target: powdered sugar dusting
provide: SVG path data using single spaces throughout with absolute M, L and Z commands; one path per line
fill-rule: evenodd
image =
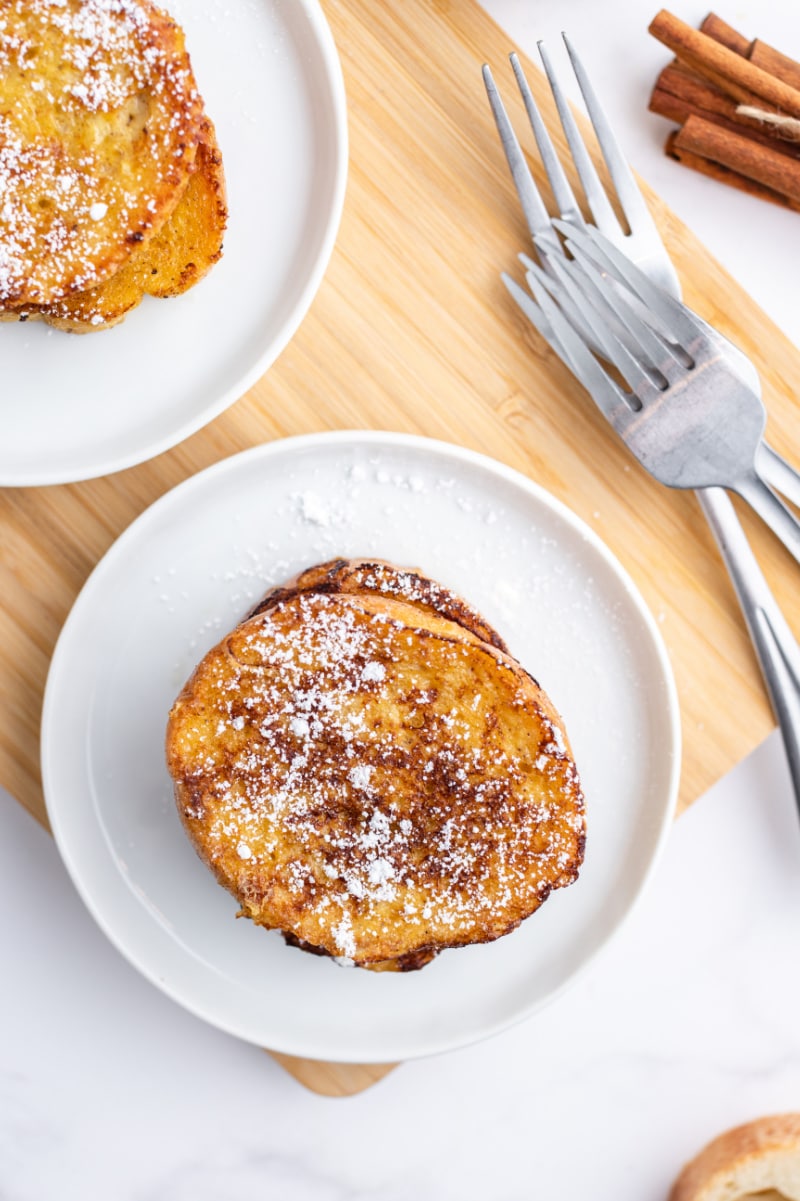
M 356 944 L 352 928 L 352 924 L 347 914 L 343 914 L 342 918 L 333 929 L 333 935 L 335 943 L 341 954 L 341 957 L 352 960 L 356 953 Z
M 361 790 L 367 790 L 370 784 L 370 780 L 374 769 L 367 765 L 362 764 L 358 764 L 349 771 L 348 778 L 355 787 Z
M 381 664 L 377 662 L 371 662 L 366 664 L 362 672 L 362 680 L 365 682 L 379 682 L 384 679 L 386 672 L 385 667 Z
M 470 941 L 471 933 L 499 921 L 511 928 L 553 889 L 573 880 L 583 838 L 582 804 L 573 812 L 556 801 L 562 787 L 579 799 L 578 779 L 556 725 L 533 705 L 524 677 L 511 680 L 491 656 L 469 664 L 480 684 L 481 705 L 462 708 L 448 681 L 457 680 L 468 646 L 443 638 L 428 638 L 420 661 L 412 632 L 401 621 L 350 596 L 302 592 L 279 602 L 235 632 L 224 655 L 208 659 L 216 707 L 208 721 L 223 723 L 223 737 L 208 742 L 194 766 L 190 791 L 202 786 L 204 805 L 186 804 L 186 819 L 202 826 L 205 846 L 218 871 L 227 872 L 226 847 L 236 845 L 245 880 L 271 880 L 281 896 L 291 897 L 304 940 L 357 962 L 373 943 L 399 938 L 401 946 Z M 503 704 L 529 712 L 529 743 L 493 734 L 498 718 L 484 699 L 505 681 L 512 690 Z

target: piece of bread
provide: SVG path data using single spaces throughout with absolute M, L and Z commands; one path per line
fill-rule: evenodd
M 729 1130 L 712 1141 L 682 1171 L 671 1191 L 669 1201 L 744 1201 L 756 1198 L 766 1201 L 800 1201 L 800 1113 L 788 1113 L 761 1118 Z
M 177 296 L 197 283 L 221 256 L 227 213 L 224 175 L 221 155 L 212 122 L 206 117 L 196 159 L 196 168 L 175 211 L 160 231 L 135 250 L 127 262 L 105 282 L 87 291 L 74 293 L 47 306 L 23 306 L 0 316 L 0 320 L 42 320 L 68 332 L 83 333 L 110 328 L 117 324 L 148 295 L 163 298 Z
M 269 593 L 264 604 L 204 657 L 172 708 L 167 729 L 167 760 L 182 821 L 198 853 L 255 923 L 282 931 L 293 944 L 376 970 L 406 970 L 428 963 L 439 950 L 498 939 L 535 911 L 552 890 L 574 882 L 583 856 L 585 832 L 583 794 L 561 719 L 534 680 L 509 654 L 431 605 L 432 595 L 464 616 L 475 611 L 417 573 L 361 561 L 339 560 L 314 570 L 318 588 L 294 585 Z M 338 587 L 359 579 L 383 582 L 383 589 Z M 400 599 L 394 591 L 400 582 L 421 600 Z
M 164 225 L 183 196 L 193 170 L 202 129 L 203 109 L 180 26 L 148 0 L 0 0 L 0 309 L 47 304 L 104 282 Z

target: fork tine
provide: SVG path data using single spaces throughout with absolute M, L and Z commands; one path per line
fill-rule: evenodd
M 623 392 L 600 365 L 583 340 L 566 319 L 547 292 L 547 276 L 537 265 L 531 263 L 530 282 L 535 300 L 508 275 L 502 275 L 503 281 L 518 305 L 567 366 L 590 393 L 603 414 L 620 431 L 633 414 Z
M 583 385 L 590 393 L 597 406 L 621 436 L 636 413 L 628 397 L 619 386 L 608 374 L 591 351 L 584 338 L 573 329 L 549 294 L 550 282 L 546 273 L 534 263 L 528 275 L 528 282 L 536 299 L 569 357 L 566 361 Z
M 650 328 L 644 326 L 638 339 L 629 330 L 625 320 L 626 309 L 622 317 L 618 316 L 611 323 L 617 337 L 633 355 L 640 356 L 643 352 L 643 343 L 647 344 L 648 351 L 652 354 L 654 370 L 659 370 L 654 364 L 663 360 L 666 350 L 670 345 L 666 331 L 661 327 L 661 323 Z M 564 296 L 563 286 L 557 298 L 567 313 L 569 319 L 582 338 L 591 346 L 593 341 L 592 333 L 580 309 Z M 542 265 L 550 275 L 554 275 L 553 266 L 554 257 L 565 259 L 562 247 L 560 256 L 553 256 L 535 239 L 542 261 Z M 681 352 L 681 357 L 677 360 L 685 366 L 690 364 L 690 357 Z M 531 260 L 523 253 L 518 256 L 527 270 Z M 660 335 L 664 345 L 655 338 L 656 333 Z M 674 358 L 674 347 L 671 353 Z
M 634 309 L 625 294 L 620 290 L 611 291 L 602 287 L 602 275 L 592 262 L 583 257 L 572 259 L 572 272 L 595 308 L 620 322 L 628 337 L 618 339 L 644 362 L 645 368 L 658 375 L 666 384 L 668 377 L 666 373 L 670 365 L 675 364 L 685 368 L 686 364 L 673 345 L 650 326 Z
M 537 144 L 542 162 L 561 216 L 566 220 L 582 223 L 583 219 L 579 206 L 554 147 L 539 110 L 517 54 L 513 52 L 509 57 Z
M 572 361 L 566 353 L 555 334 L 554 330 L 541 309 L 514 278 L 504 272 L 501 275 L 501 280 L 514 300 L 548 344 L 553 347 L 566 365 L 573 369 Z
M 509 275 L 504 273 L 500 276 L 512 297 L 549 344 L 555 349 L 563 361 L 577 374 L 577 368 L 556 335 L 540 306 L 536 305 L 531 296 Z M 564 290 L 544 272 L 538 278 L 551 294 L 557 298 L 579 338 L 588 343 L 591 337 L 570 299 L 564 297 Z M 539 265 L 523 253 L 518 256 L 526 268 L 526 274 L 540 271 Z M 534 290 L 529 280 L 529 286 Z
M 645 257 L 650 261 L 651 272 L 656 274 L 663 287 L 675 296 L 680 296 L 681 289 L 677 274 L 663 246 L 660 234 L 639 186 L 614 134 L 612 126 L 592 86 L 587 72 L 567 34 L 561 33 L 603 156 L 611 177 L 630 232 L 650 245 Z
M 646 368 L 656 369 L 646 349 L 633 333 L 625 329 L 627 339 L 621 338 L 619 332 L 619 318 L 610 305 L 604 293 L 590 273 L 578 260 L 565 260 L 563 270 L 554 265 L 554 273 L 570 297 L 574 307 L 580 304 L 583 317 L 590 330 L 595 345 L 610 362 L 615 362 L 610 335 L 615 333 L 618 342 L 622 343 L 631 354 L 640 359 L 644 358 Z M 616 363 L 617 367 L 622 370 L 621 364 Z
M 602 269 L 629 288 L 656 316 L 669 329 L 672 340 L 685 349 L 702 329 L 686 307 L 663 289 L 654 284 L 644 272 L 607 240 L 598 238 L 596 232 L 587 226 L 580 227 L 569 226 L 555 218 L 554 223 L 567 238 L 567 246 L 573 254 L 578 247 Z
M 590 157 L 557 77 L 548 52 L 543 42 L 538 42 L 538 48 L 557 108 L 561 122 L 581 184 L 596 224 L 600 229 L 620 234 L 621 228 L 609 200 L 605 189 Z
M 647 224 L 656 229 L 653 220 L 627 161 L 622 153 L 607 116 L 592 86 L 586 71 L 573 45 L 566 34 L 561 33 L 603 156 L 614 184 L 621 208 L 631 231 Z
M 534 180 L 488 65 L 484 64 L 482 71 L 486 90 L 508 164 L 530 233 L 532 237 L 540 236 L 551 241 L 559 242 L 552 228 L 551 220 Z
M 631 390 L 640 401 L 646 399 L 650 393 L 658 389 L 638 358 L 629 351 L 613 331 L 609 322 L 614 320 L 614 310 L 601 291 L 595 290 L 594 294 L 589 296 L 589 303 L 582 306 L 582 314 L 592 333 L 593 338 L 603 354 L 619 371 Z M 574 277 L 576 273 L 575 264 L 565 260 L 551 264 L 557 277 L 577 306 L 586 301 L 586 295 Z M 585 270 L 584 275 L 589 276 L 589 272 Z
M 591 331 L 582 315 L 580 308 L 574 305 L 570 297 L 565 295 L 563 287 L 553 287 L 548 283 L 548 288 L 558 300 L 569 321 L 578 334 L 587 344 L 591 345 L 592 339 Z M 542 247 L 542 264 L 546 274 L 545 278 L 554 276 L 552 263 L 564 257 L 561 252 L 557 255 L 552 255 L 544 252 Z M 518 256 L 527 273 L 537 265 L 527 254 L 522 253 Z

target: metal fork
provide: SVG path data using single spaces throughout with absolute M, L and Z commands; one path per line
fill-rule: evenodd
M 797 803 L 800 810 L 800 649 L 763 576 L 728 497 L 719 487 L 698 488 L 696 494 L 713 532 L 735 588 L 748 627 L 783 738 Z M 652 280 L 678 298 L 681 289 L 667 253 L 639 189 L 575 51 L 565 35 L 564 39 L 629 231 L 622 229 L 589 155 L 543 45 L 539 48 L 575 166 L 597 227 Z M 488 66 L 484 66 L 484 82 L 525 216 L 545 271 L 557 279 L 557 264 L 565 249 L 534 181 L 498 93 Z M 510 56 L 552 190 L 563 219 L 579 228 L 586 225 L 516 56 Z M 759 464 L 762 470 L 774 468 L 772 482 L 797 502 L 794 471 L 767 447 Z M 757 389 L 754 369 L 745 356 L 732 349 L 741 376 Z M 543 334 L 569 366 L 574 369 L 569 353 L 552 327 Z M 578 313 L 577 337 L 592 344 L 584 319 Z M 528 295 L 517 286 L 513 293 L 518 301 Z M 721 344 L 731 346 L 712 331 Z
M 557 311 L 582 335 L 583 341 L 573 336 L 568 350 L 574 370 L 620 436 L 647 470 L 665 485 L 678 488 L 721 486 L 739 493 L 756 510 L 800 562 L 800 523 L 758 475 L 754 460 L 766 418 L 763 404 L 706 331 L 708 327 L 691 310 L 653 283 L 638 266 L 627 259 L 597 229 L 556 222 L 571 257 L 550 259 L 549 274 L 530 261 L 526 280 L 536 296 L 540 333 L 542 318 L 550 326 Z M 592 357 L 587 344 L 596 346 L 601 356 L 618 370 L 630 390 L 626 393 Z M 527 295 L 509 278 L 506 285 L 535 324 L 538 319 Z M 583 370 L 579 370 L 575 355 L 580 355 Z
M 630 167 L 620 149 L 608 119 L 594 91 L 586 71 L 567 35 L 563 39 L 628 227 L 627 231 L 621 227 L 603 184 L 586 147 L 544 44 L 539 42 L 539 51 L 576 170 L 597 228 L 655 283 L 680 300 L 680 281 Z M 563 245 L 552 227 L 552 220 L 537 188 L 487 64 L 482 75 L 504 149 L 533 241 L 543 258 L 563 256 Z M 582 212 L 556 152 L 517 55 L 511 53 L 510 60 L 560 216 L 573 225 L 585 225 Z M 800 474 L 761 437 L 754 457 L 757 472 L 768 484 L 800 507 Z M 758 397 L 762 396 L 760 378 L 752 362 L 724 336 L 703 322 L 706 335 L 716 342 L 736 372 Z

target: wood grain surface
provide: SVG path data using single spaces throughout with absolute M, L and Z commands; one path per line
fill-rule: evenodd
M 662 489 L 632 461 L 587 398 L 519 315 L 498 278 L 501 268 L 513 271 L 527 237 L 483 90 L 479 67 L 489 60 L 527 147 L 533 148 L 507 63 L 508 39 L 472 0 L 323 0 L 343 63 L 348 98 L 351 146 L 350 175 L 341 232 L 325 281 L 297 335 L 267 375 L 224 415 L 180 446 L 137 468 L 77 485 L 0 491 L 2 613 L 0 617 L 0 781 L 39 821 L 46 822 L 37 758 L 40 715 L 48 664 L 61 625 L 89 572 L 123 529 L 164 491 L 220 458 L 265 440 L 326 429 L 371 428 L 423 434 L 472 447 L 516 468 L 558 496 L 596 530 L 628 569 L 657 619 L 674 667 L 682 709 L 684 756 L 680 803 L 684 808 L 763 739 L 774 724 L 732 588 L 692 494 Z M 658 198 L 646 193 L 683 280 L 687 302 L 741 345 L 761 371 L 773 445 L 794 461 L 800 461 L 800 433 L 791 383 L 800 380 L 800 355 Z M 746 528 L 790 624 L 800 630 L 800 601 L 796 564 L 757 520 L 744 513 Z M 296 1060 L 293 1073 L 319 1091 L 345 1093 L 367 1086 L 388 1068 L 310 1065 Z M 554 132 L 556 124 L 543 80 L 531 66 L 531 80 Z

